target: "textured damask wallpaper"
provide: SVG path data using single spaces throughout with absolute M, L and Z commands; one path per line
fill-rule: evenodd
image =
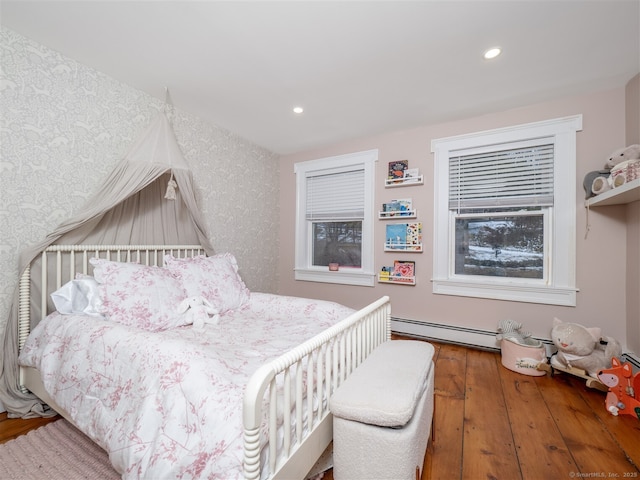
M 11 300 L 17 283 L 17 260 L 21 249 L 40 240 L 83 205 L 162 106 L 163 102 L 4 28 L 0 33 L 0 172 L 0 336 L 4 330 Z M 211 125 L 192 115 L 176 110 L 172 118 L 176 136 L 187 162 L 192 167 L 201 206 L 211 241 L 217 252 L 231 251 L 237 257 L 243 278 L 252 291 L 275 292 L 278 248 L 278 156 L 220 128 Z M 164 95 L 163 86 L 159 78 L 158 95 Z

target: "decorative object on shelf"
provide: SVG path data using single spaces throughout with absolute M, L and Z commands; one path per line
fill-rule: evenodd
M 394 263 L 393 276 L 398 278 L 399 281 L 415 278 L 415 261 L 407 261 L 395 260 Z
M 616 150 L 608 157 L 605 163 L 605 169 L 589 172 L 585 176 L 583 184 L 586 194 L 587 199 L 619 187 L 640 177 L 640 144 L 634 144 Z
M 339 263 L 335 262 L 332 262 L 328 264 L 329 271 L 339 271 Z
M 415 262 L 411 261 L 407 261 L 395 260 L 393 266 L 383 266 L 379 274 L 378 279 L 379 283 L 389 283 L 409 285 L 415 285 Z
M 402 180 L 404 177 L 404 173 L 408 168 L 408 160 L 399 160 L 397 161 L 389 162 L 388 167 L 388 180 Z
M 422 223 L 420 222 L 413 223 L 391 224 L 386 226 L 386 234 L 385 251 L 399 251 L 422 252 Z
M 616 166 L 624 162 L 635 160 L 640 160 L 640 144 L 635 144 L 615 150 L 608 158 L 605 167 L 611 170 Z
M 412 201 L 411 197 L 406 199 L 402 199 L 392 200 L 389 202 L 382 204 L 382 211 L 379 212 L 379 218 L 390 218 L 401 217 L 416 218 L 416 211 L 412 207 Z
M 389 162 L 388 167 L 388 175 L 385 181 L 385 187 L 404 186 L 416 185 L 423 184 L 423 176 L 419 174 L 419 170 L 416 168 L 408 168 L 408 160 L 399 160 L 397 161 Z
M 608 387 L 608 392 L 605 401 L 605 407 L 609 413 L 615 416 L 619 414 L 625 414 L 633 416 L 640 420 L 640 373 L 633 374 L 631 364 L 627 362 L 621 363 L 617 357 L 613 357 L 611 361 L 613 367 L 601 370 L 598 374 L 598 378 L 604 385 Z
M 418 182 L 420 178 L 419 169 L 415 168 L 410 168 L 412 169 L 407 168 L 404 172 L 403 183 L 416 183 Z
M 604 192 L 610 188 L 609 185 L 608 178 L 610 175 L 610 170 L 606 169 L 589 172 L 584 176 L 583 187 L 585 191 L 585 199 L 587 199 Z

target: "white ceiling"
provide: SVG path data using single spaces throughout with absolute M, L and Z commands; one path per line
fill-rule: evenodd
M 622 86 L 640 70 L 640 0 L 358 1 L 74 1 L 0 0 L 0 13 L 2 25 L 162 100 L 167 86 L 174 106 L 214 123 L 274 152 L 284 154 L 310 149 L 342 140 L 464 118 L 566 96 Z M 505 52 L 493 62 L 482 59 L 482 51 L 498 44 Z M 291 112 L 296 104 L 306 108 L 301 116 Z

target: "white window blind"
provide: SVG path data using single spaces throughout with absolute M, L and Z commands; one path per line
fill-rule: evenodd
M 450 157 L 449 172 L 449 209 L 507 207 L 549 206 L 554 204 L 554 145 L 552 143 L 518 148 L 456 156 Z
M 355 220 L 364 218 L 365 206 L 365 173 L 363 169 L 317 175 L 307 177 L 306 214 L 307 220 Z

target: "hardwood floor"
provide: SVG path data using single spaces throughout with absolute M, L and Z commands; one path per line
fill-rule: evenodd
M 7 418 L 7 413 L 0 413 L 0 444 L 4 443 L 37 428 L 60 418 L 59 416 L 47 418 L 37 418 L 24 420 L 22 419 L 13 419 Z
M 612 416 L 604 408 L 604 393 L 586 387 L 581 380 L 561 373 L 554 376 L 532 377 L 510 371 L 501 365 L 499 353 L 471 349 L 459 346 L 435 343 L 435 404 L 434 427 L 435 441 L 430 443 L 426 453 L 422 479 L 469 479 L 528 480 L 586 478 L 640 479 L 640 421 L 630 416 Z M 0 444 L 50 420 L 22 420 L 6 419 L 6 414 L 0 414 Z M 334 479 L 330 471 L 323 480 Z

